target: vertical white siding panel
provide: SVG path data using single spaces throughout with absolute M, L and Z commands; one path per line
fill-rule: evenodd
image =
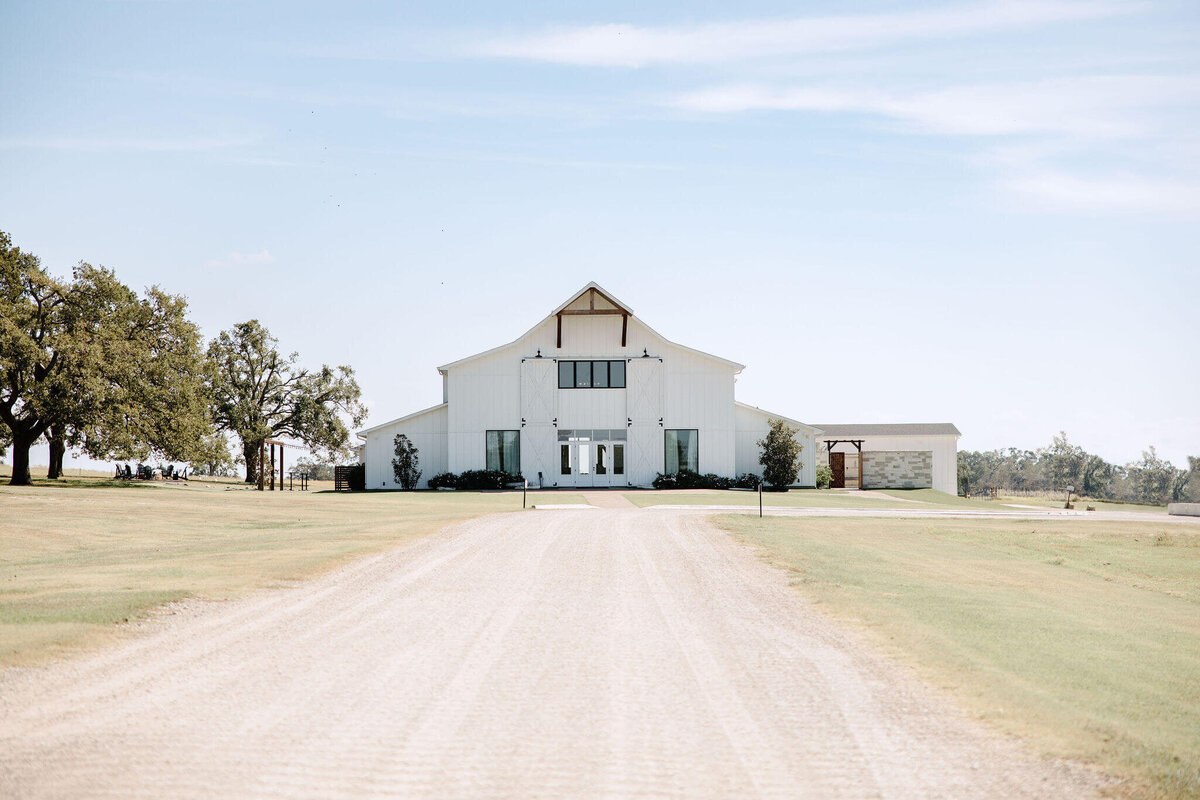
M 365 486 L 369 489 L 396 489 L 401 487 L 395 482 L 391 461 L 394 456 L 394 437 L 401 433 L 407 435 L 417 448 L 422 474 L 419 488 L 426 488 L 428 479 L 434 475 L 447 470 L 447 406 L 440 406 L 422 414 L 384 427 L 367 434 L 365 454 L 366 462 Z

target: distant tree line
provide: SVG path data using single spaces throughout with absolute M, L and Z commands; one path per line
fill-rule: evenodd
M 340 459 L 347 451 L 350 424 L 360 425 L 365 416 L 358 385 L 349 366 L 310 368 L 299 366 L 297 353 L 281 354 L 277 340 L 255 319 L 221 332 L 205 347 L 197 325 L 188 319 L 186 299 L 153 286 L 140 295 L 120 282 L 112 270 L 81 262 L 65 280 L 44 271 L 37 257 L 14 246 L 9 235 L 0 231 L 0 448 L 13 447 L 11 486 L 30 484 L 29 451 L 39 440 L 49 442 L 50 461 L 47 478 L 59 478 L 67 449 L 98 459 L 141 460 L 151 458 L 190 463 L 201 472 L 220 475 L 241 461 L 248 483 L 257 481 L 259 448 L 266 439 L 282 436 L 302 443 L 326 460 Z M 230 454 L 230 437 L 241 447 L 238 460 Z
M 1034 450 L 1009 449 L 984 451 L 963 451 L 958 453 L 958 486 L 960 495 L 1016 492 L 1063 492 L 1071 485 L 1076 493 L 1092 498 L 1136 503 L 1200 502 L 1200 457 L 1188 457 L 1188 469 L 1180 469 L 1158 456 L 1152 445 L 1139 460 L 1123 465 L 1114 464 L 1069 442 L 1066 432 L 1060 432 L 1048 446 Z

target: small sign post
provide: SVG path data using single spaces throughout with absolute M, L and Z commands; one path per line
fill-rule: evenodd
M 526 503 L 526 498 L 528 483 L 528 479 L 523 479 L 523 509 L 527 508 Z
M 759 491 L 759 503 L 760 519 L 763 515 L 763 480 L 760 478 L 758 487 Z

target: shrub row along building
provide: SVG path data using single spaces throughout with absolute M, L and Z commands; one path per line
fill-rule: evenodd
M 397 489 L 391 465 L 394 435 L 403 433 L 418 447 L 424 483 L 438 473 L 488 469 L 524 476 L 531 486 L 556 487 L 649 486 L 657 474 L 687 469 L 729 477 L 744 473 L 760 474 L 758 441 L 766 434 L 770 418 L 782 418 L 798 431 L 803 448 L 797 486 L 814 487 L 818 464 L 831 465 L 835 486 L 873 488 L 932 488 L 955 493 L 958 430 L 952 425 L 810 425 L 735 400 L 735 380 L 744 365 L 669 341 L 635 316 L 630 308 L 591 282 L 514 342 L 438 367 L 444 385 L 440 404 L 359 432 L 367 489 Z

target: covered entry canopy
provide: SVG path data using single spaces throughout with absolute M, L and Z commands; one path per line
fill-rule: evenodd
M 845 488 L 845 475 L 844 458 L 837 458 L 843 453 L 834 453 L 834 449 L 838 444 L 845 443 L 855 447 L 859 455 L 857 462 L 857 484 L 855 488 L 863 489 L 863 460 L 861 456 L 863 439 L 826 439 L 825 443 L 829 459 L 829 464 L 833 474 L 830 488 Z

